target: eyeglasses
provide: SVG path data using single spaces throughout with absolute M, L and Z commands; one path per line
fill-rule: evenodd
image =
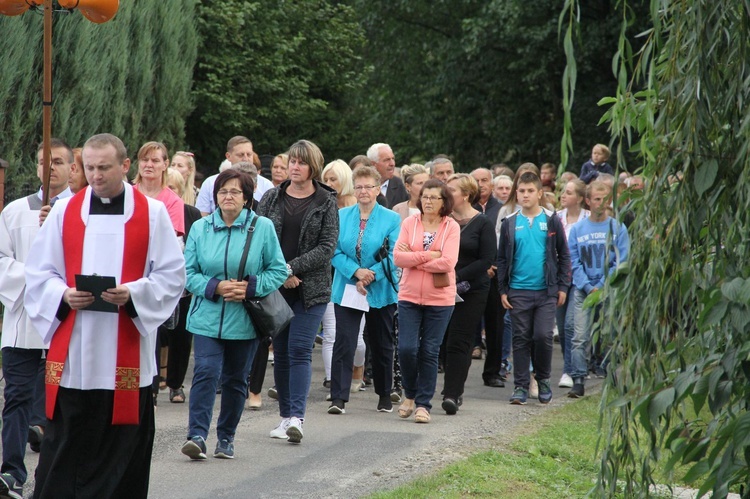
M 377 186 L 366 185 L 364 186 L 354 186 L 354 190 L 357 191 L 367 190 L 371 190 L 377 187 Z
M 234 197 L 238 197 L 242 195 L 244 191 L 238 190 L 225 190 L 223 189 L 218 191 L 218 196 L 223 197 L 228 197 L 230 196 L 234 198 Z
M 443 199 L 442 197 L 428 196 L 422 196 L 421 199 L 423 202 L 427 202 L 434 203 L 432 202 L 442 201 Z

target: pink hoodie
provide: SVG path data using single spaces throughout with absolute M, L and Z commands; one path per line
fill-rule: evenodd
M 403 269 L 403 274 L 400 282 L 398 298 L 418 305 L 437 306 L 455 306 L 456 285 L 455 278 L 455 268 L 458 256 L 460 241 L 460 227 L 451 217 L 444 217 L 439 227 L 434 242 L 429 250 L 442 252 L 442 257 L 433 260 L 428 251 L 424 251 L 423 246 L 424 230 L 421 219 L 421 213 L 407 217 L 402 223 L 401 230 L 397 243 L 394 248 L 394 258 L 395 264 Z M 448 272 L 450 285 L 442 288 L 434 288 L 432 273 Z M 412 251 L 398 251 L 399 243 L 407 243 Z

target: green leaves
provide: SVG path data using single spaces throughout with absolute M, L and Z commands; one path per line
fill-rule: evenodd
M 205 0 L 198 4 L 200 45 L 193 92 L 197 106 L 188 121 L 187 137 L 205 172 L 214 173 L 225 151 L 226 140 L 235 135 L 247 135 L 259 154 L 278 154 L 298 139 L 306 138 L 318 143 L 328 159 L 339 153 L 343 134 L 354 128 L 359 119 L 348 120 L 347 114 L 342 112 L 345 94 L 361 86 L 367 73 L 361 62 L 361 52 L 365 39 L 354 10 L 341 3 L 324 0 L 308 0 L 296 2 L 280 2 L 276 0 Z
M 698 195 L 700 196 L 713 186 L 718 172 L 718 161 L 712 159 L 705 162 L 697 169 L 694 184 Z
M 601 478 L 593 495 L 611 497 L 622 483 L 626 496 L 649 496 L 649 485 L 663 480 L 661 454 L 665 447 L 671 453 L 665 468 L 672 471 L 678 463 L 693 464 L 682 480 L 700 487 L 698 496 L 709 491 L 721 498 L 734 487 L 750 483 L 750 383 L 750 261 L 747 256 L 750 249 L 750 125 L 745 106 L 750 89 L 750 45 L 746 5 L 726 0 L 707 1 L 650 1 L 650 28 L 638 49 L 627 33 L 632 21 L 629 9 L 638 2 L 618 2 L 622 10 L 619 50 L 611 65 L 618 86 L 612 97 L 598 100 L 606 108 L 603 121 L 609 123 L 613 143 L 625 144 L 636 153 L 650 186 L 627 206 L 636 217 L 630 228 L 631 246 L 627 272 L 613 277 L 603 291 L 603 329 L 612 328 L 611 361 L 617 365 L 617 376 L 607 380 L 606 395 L 611 402 L 604 407 L 601 430 L 606 436 L 601 455 Z
M 744 304 L 750 304 L 750 279 L 744 279 L 737 277 L 727 283 L 722 284 L 721 291 L 724 297 L 729 301 Z

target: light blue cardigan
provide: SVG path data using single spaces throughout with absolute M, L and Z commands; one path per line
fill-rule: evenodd
M 287 278 L 285 261 L 272 222 L 266 218 L 258 216 L 250 210 L 244 208 L 230 228 L 225 225 L 218 208 L 213 213 L 194 223 L 187 242 L 185 253 L 187 281 L 186 287 L 193 295 L 186 327 L 191 333 L 214 338 L 233 340 L 247 340 L 257 337 L 254 327 L 241 303 L 224 301 L 216 292 L 217 286 L 221 280 L 236 279 L 247 236 L 247 231 L 253 219 L 258 217 L 245 268 L 248 285 L 247 297 L 264 296 L 279 288 Z
M 375 272 L 375 279 L 367 288 L 367 300 L 371 308 L 380 308 L 397 303 L 397 294 L 386 277 L 386 269 L 389 265 L 391 272 L 391 279 L 398 290 L 398 278 L 396 272 L 396 266 L 393 260 L 393 249 L 400 233 L 401 218 L 398 214 L 378 204 L 372 210 L 363 235 L 361 253 L 362 261 L 358 263 L 356 255 L 356 246 L 359 234 L 360 216 L 359 204 L 339 210 L 339 236 L 332 263 L 335 270 L 332 292 L 332 302 L 340 305 L 346 284 L 356 284 L 357 280 L 353 274 L 360 268 L 366 268 Z M 376 262 L 375 257 L 387 236 L 388 240 L 388 261 Z

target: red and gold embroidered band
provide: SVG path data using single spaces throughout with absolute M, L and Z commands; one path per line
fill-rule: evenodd
M 127 314 L 124 307 L 120 307 L 118 314 L 118 335 L 117 356 L 115 372 L 115 388 L 112 424 L 139 424 L 140 354 L 140 335 L 133 321 Z M 123 265 L 120 282 L 124 284 L 135 281 L 143 277 L 147 258 L 149 237 L 149 220 L 148 201 L 144 195 L 133 189 L 134 203 L 134 212 L 130 219 L 126 222 L 123 253 Z M 81 210 L 86 190 L 84 189 L 72 198 L 66 208 L 63 223 L 63 245 L 68 287 L 75 287 L 75 275 L 81 273 L 85 232 L 86 228 L 81 217 Z M 66 319 L 62 322 L 53 336 L 46 362 L 46 417 L 52 419 L 63 370 L 67 359 L 69 345 L 77 312 L 72 309 Z

